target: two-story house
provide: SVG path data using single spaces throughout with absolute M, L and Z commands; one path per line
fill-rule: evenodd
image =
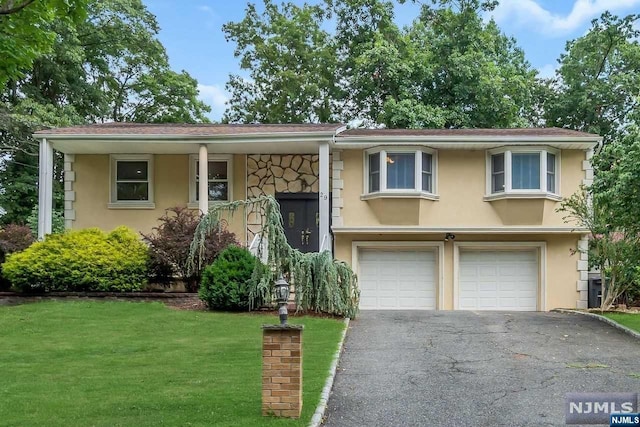
M 336 258 L 349 263 L 358 274 L 361 291 L 361 309 L 548 310 L 560 307 L 587 307 L 587 255 L 574 250 L 586 247 L 586 232 L 563 220 L 563 215 L 556 211 L 563 199 L 591 182 L 594 174 L 589 161 L 594 146 L 601 140 L 596 135 L 555 128 L 540 129 L 388 130 L 347 129 L 338 124 L 281 125 L 133 124 L 111 123 L 41 131 L 35 135 L 40 141 L 40 236 L 51 231 L 53 163 L 54 149 L 65 154 L 65 223 L 67 228 L 101 227 L 108 230 L 122 224 L 148 233 L 167 207 L 185 206 L 206 211 L 211 203 L 249 198 L 264 194 L 274 195 L 280 204 L 289 244 L 304 251 L 331 250 Z M 229 228 L 249 245 L 260 229 L 256 212 L 249 213 L 246 217 L 230 219 Z

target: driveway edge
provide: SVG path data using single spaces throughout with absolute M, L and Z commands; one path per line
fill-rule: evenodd
M 329 371 L 329 376 L 326 381 L 322 391 L 320 400 L 312 418 L 309 427 L 319 427 L 322 423 L 335 377 L 339 360 L 343 347 L 350 320 L 349 318 L 345 318 L 344 323 L 346 324 L 342 334 L 338 348 L 333 358 Z
M 561 309 L 555 309 L 551 311 L 562 313 L 578 314 L 598 319 L 600 321 L 606 323 L 623 332 L 635 338 L 640 340 L 640 333 L 639 333 L 608 318 L 598 314 L 580 311 L 579 310 Z

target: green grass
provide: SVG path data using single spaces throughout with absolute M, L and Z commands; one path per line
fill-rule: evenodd
M 640 314 L 620 313 L 604 313 L 603 315 L 608 318 L 625 326 L 637 332 L 640 332 Z
M 344 326 L 339 320 L 296 316 L 290 323 L 306 325 L 303 336 L 303 410 L 300 420 L 268 418 L 261 417 L 261 324 L 277 322 L 277 317 L 254 314 L 236 314 L 172 310 L 159 303 L 93 302 L 50 302 L 0 308 L 0 426 L 190 426 L 205 425 L 228 426 L 291 426 L 308 425 L 317 404 Z

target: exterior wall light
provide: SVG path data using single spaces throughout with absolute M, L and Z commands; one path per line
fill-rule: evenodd
M 289 285 L 281 273 L 279 277 L 275 284 L 275 294 L 277 302 L 279 305 L 279 316 L 281 325 L 287 325 L 288 315 L 287 305 L 290 293 Z
M 451 233 L 446 233 L 445 238 L 445 242 L 451 240 L 455 240 L 456 237 L 455 234 Z

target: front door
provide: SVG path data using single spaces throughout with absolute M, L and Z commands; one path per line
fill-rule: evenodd
M 290 245 L 302 252 L 317 252 L 319 248 L 319 204 L 318 193 L 277 193 L 276 198 L 280 205 L 280 208 L 284 223 L 285 234 Z

